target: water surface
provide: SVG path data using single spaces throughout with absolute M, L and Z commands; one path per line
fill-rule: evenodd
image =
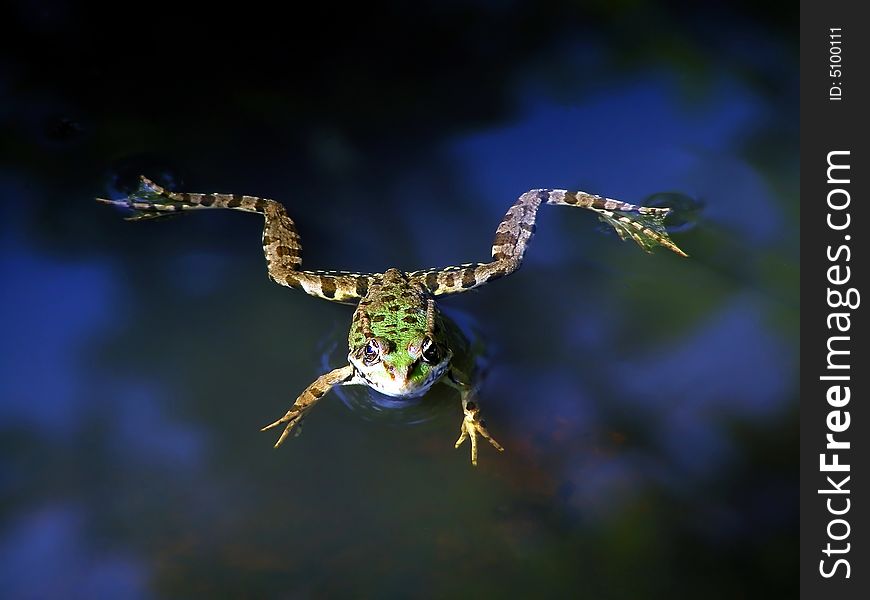
M 734 7 L 714 16 L 639 4 L 633 9 L 532 11 L 525 2 L 499 8 L 482 3 L 460 15 L 438 8 L 408 37 L 406 15 L 383 17 L 403 50 L 334 33 L 329 48 L 296 48 L 293 36 L 199 54 L 134 46 L 126 57 L 100 49 L 105 16 L 21 10 L 21 26 L 34 40 L 66 39 L 65 53 L 54 61 L 19 58 L 0 64 L 0 85 L 12 123 L 0 149 L 2 320 L 0 594 L 6 597 L 507 597 L 535 595 L 604 598 L 790 596 L 796 583 L 798 349 L 797 52 L 787 18 Z M 515 197 L 530 188 L 577 188 L 632 202 L 671 202 L 680 209 L 673 236 L 691 259 L 660 251 L 650 255 L 601 231 L 593 214 L 544 206 L 523 269 L 480 290 L 443 301 L 477 333 L 488 365 L 480 402 L 503 454 L 482 446 L 479 468 L 470 467 L 467 446 L 454 451 L 461 412 L 449 388 L 409 408 L 391 406 L 361 390 L 327 396 L 307 418 L 304 434 L 273 451 L 274 432 L 260 434 L 318 374 L 341 364 L 351 311 L 272 284 L 266 278 L 257 216 L 217 212 L 133 225 L 90 198 L 119 192 L 141 172 L 187 191 L 224 191 L 281 199 L 303 235 L 306 267 L 370 271 L 443 265 L 486 259 L 497 223 Z M 187 90 L 227 91 L 198 102 Z

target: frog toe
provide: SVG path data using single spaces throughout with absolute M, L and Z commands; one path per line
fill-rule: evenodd
M 477 466 L 478 451 L 477 436 L 481 436 L 500 452 L 504 452 L 504 448 L 491 436 L 486 427 L 485 422 L 478 419 L 479 412 L 475 410 L 466 410 L 464 419 L 460 427 L 460 435 L 455 444 L 455 448 L 458 448 L 466 439 L 470 439 L 471 451 L 471 462 L 473 466 Z

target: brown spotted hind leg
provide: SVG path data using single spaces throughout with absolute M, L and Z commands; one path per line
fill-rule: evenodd
M 657 246 L 662 246 L 682 256 L 686 256 L 669 237 L 663 223 L 670 209 L 639 206 L 578 191 L 540 189 L 530 191 L 520 196 L 508 210 L 497 228 L 491 251 L 492 261 L 484 263 L 470 263 L 438 269 L 428 269 L 411 272 L 409 276 L 425 288 L 434 296 L 462 293 L 514 272 L 519 268 L 534 231 L 538 208 L 543 204 L 583 208 L 597 213 L 600 219 L 612 226 L 622 239 L 631 239 L 647 252 Z
M 500 452 L 505 450 L 488 432 L 485 421 L 481 419 L 480 410 L 476 403 L 471 399 L 475 397 L 476 389 L 463 374 L 454 369 L 450 371 L 444 381 L 459 390 L 463 409 L 463 420 L 460 426 L 460 435 L 455 444 L 455 448 L 459 448 L 466 439 L 470 439 L 471 451 L 471 462 L 473 466 L 477 466 L 478 451 L 477 438 L 478 433 Z
M 335 302 L 354 303 L 365 295 L 369 286 L 378 275 L 333 271 L 313 271 L 301 270 L 301 239 L 292 220 L 282 205 L 274 200 L 244 195 L 212 193 L 208 194 L 175 192 L 167 190 L 142 176 L 138 189 L 125 198 L 118 200 L 96 199 L 101 202 L 130 209 L 135 212 L 126 219 L 134 221 L 148 220 L 181 213 L 209 209 L 227 209 L 260 214 L 265 218 L 262 243 L 267 264 L 269 277 L 278 284 L 301 290 L 310 295 Z
M 261 431 L 265 431 L 286 423 L 284 430 L 276 443 L 275 448 L 279 447 L 295 427 L 297 435 L 300 431 L 301 423 L 307 413 L 318 401 L 324 395 L 334 387 L 340 385 L 352 385 L 363 382 L 356 379 L 354 367 L 349 365 L 344 367 L 331 371 L 319 377 L 304 390 L 284 416 L 272 423 L 262 428 Z

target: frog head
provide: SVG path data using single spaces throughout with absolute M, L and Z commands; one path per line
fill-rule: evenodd
M 361 340 L 358 346 L 352 348 L 348 356 L 349 360 L 370 387 L 386 395 L 397 397 L 418 396 L 423 394 L 444 374 L 450 363 L 452 352 L 445 342 L 423 328 L 413 328 L 398 333 L 378 335 Z

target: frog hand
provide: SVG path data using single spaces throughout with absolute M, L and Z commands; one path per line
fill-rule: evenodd
M 480 418 L 480 410 L 473 401 L 463 402 L 463 407 L 464 417 L 460 427 L 460 435 L 454 447 L 458 448 L 467 438 L 470 439 L 471 451 L 471 461 L 472 465 L 477 466 L 477 458 L 478 454 L 477 443 L 477 435 L 479 434 L 487 440 L 493 446 L 502 453 L 505 449 L 490 435 L 486 427 L 486 422 Z

